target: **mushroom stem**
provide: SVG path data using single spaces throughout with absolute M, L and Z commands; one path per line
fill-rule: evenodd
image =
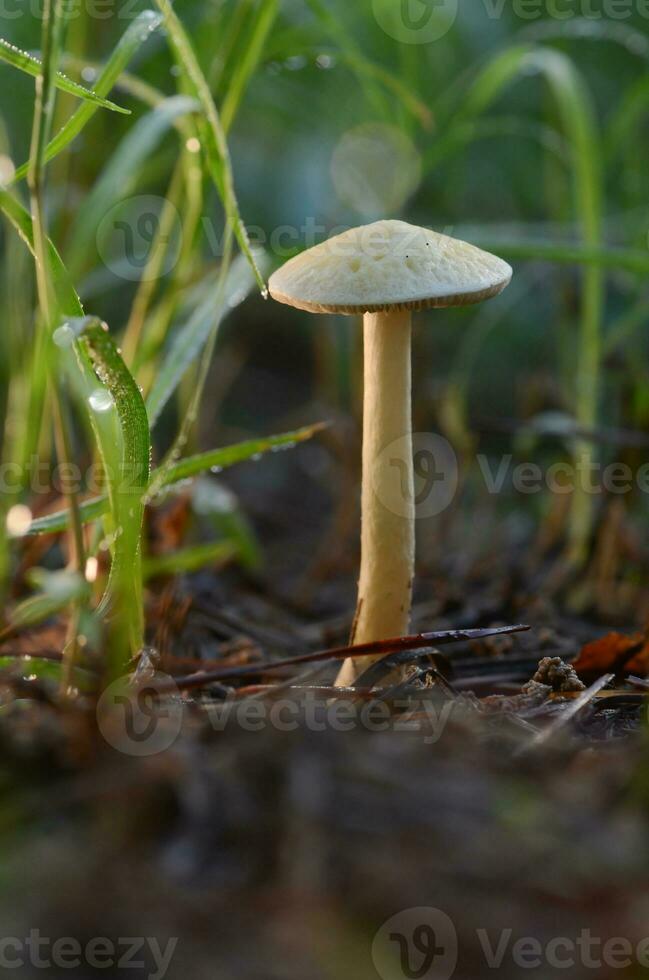
M 414 490 L 411 406 L 411 315 L 408 310 L 364 315 L 364 389 L 361 564 L 356 613 L 352 635 L 352 643 L 364 643 L 408 634 L 415 551 L 414 517 Z M 336 686 L 348 686 L 380 656 L 346 659 L 337 677 Z

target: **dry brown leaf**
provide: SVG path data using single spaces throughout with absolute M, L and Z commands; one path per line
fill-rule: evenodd
M 573 665 L 579 676 L 593 675 L 598 676 L 606 672 L 625 673 L 637 673 L 645 676 L 649 671 L 649 641 L 645 634 L 639 633 L 628 635 L 613 632 L 585 645 Z

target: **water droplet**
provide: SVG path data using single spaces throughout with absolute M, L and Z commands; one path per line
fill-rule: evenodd
M 327 54 L 320 54 L 316 59 L 316 65 L 319 69 L 326 70 L 332 69 L 335 65 L 336 62 L 334 56 Z
M 180 67 L 181 66 L 175 65 L 171 67 L 170 72 L 174 77 L 177 77 L 181 75 L 182 71 Z
M 82 79 L 87 83 L 91 84 L 95 82 L 97 78 L 97 72 L 95 68 L 87 66 L 82 69 L 81 74 Z
M 61 348 L 67 348 L 71 347 L 75 340 L 74 332 L 68 323 L 65 323 L 55 330 L 53 334 L 53 340 L 56 345 Z
M 114 407 L 114 401 L 109 391 L 104 388 L 98 388 L 89 395 L 88 399 L 89 405 L 95 412 L 102 413 L 108 411 Z
M 6 528 L 9 535 L 13 537 L 17 537 L 24 534 L 28 531 L 32 521 L 32 513 L 29 507 L 21 504 L 18 504 L 11 507 L 6 516 Z
M 284 63 L 284 64 L 287 69 L 291 71 L 297 71 L 303 69 L 307 63 L 307 59 L 302 55 L 288 57 Z
M 210 472 L 214 474 L 217 474 L 222 472 L 223 468 L 222 466 L 214 466 L 210 468 Z

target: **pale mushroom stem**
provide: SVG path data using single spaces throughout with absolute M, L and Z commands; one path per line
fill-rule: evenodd
M 415 548 L 411 402 L 411 313 L 407 311 L 364 315 L 364 378 L 361 565 L 356 613 L 351 642 L 359 644 L 407 634 L 409 628 Z M 345 660 L 336 680 L 337 687 L 350 686 L 364 670 L 380 657 L 369 657 Z

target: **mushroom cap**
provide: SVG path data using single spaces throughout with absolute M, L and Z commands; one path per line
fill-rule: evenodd
M 513 268 L 499 258 L 463 241 L 397 220 L 383 220 L 349 230 L 303 252 L 288 261 L 270 277 L 269 292 L 278 301 L 307 311 L 352 314 L 469 305 L 497 295 L 510 283 Z

